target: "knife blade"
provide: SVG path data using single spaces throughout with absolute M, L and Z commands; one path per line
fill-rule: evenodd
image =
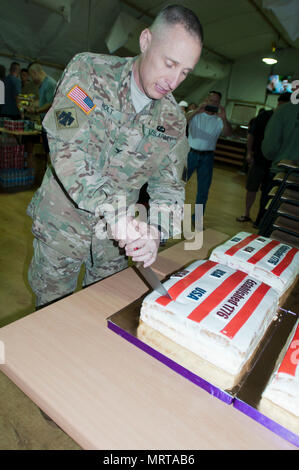
M 150 267 L 145 268 L 140 264 L 136 264 L 135 266 L 141 275 L 141 276 L 152 289 L 157 292 L 162 296 L 166 296 L 172 300 L 172 298 L 155 273 Z

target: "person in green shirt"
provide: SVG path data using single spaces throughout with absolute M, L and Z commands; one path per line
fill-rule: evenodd
M 267 126 L 262 144 L 262 152 L 267 159 L 272 161 L 271 172 L 275 174 L 280 171 L 276 164 L 283 160 L 290 160 L 299 162 L 299 103 L 295 104 L 291 98 L 290 102 L 284 104 L 277 109 L 269 121 Z M 294 93 L 297 90 L 293 90 Z
M 294 98 L 299 88 L 299 81 L 293 88 L 293 93 L 290 98 L 289 102 L 282 104 L 277 108 L 267 124 L 261 148 L 265 157 L 272 162 L 268 178 L 268 182 L 261 196 L 259 213 L 254 226 L 257 229 L 265 213 L 265 208 L 269 199 L 269 193 L 273 186 L 274 175 L 282 170 L 276 165 L 283 160 L 290 160 L 299 163 L 299 103 L 295 102 Z M 293 84 L 299 76 L 299 71 L 293 77 Z M 279 99 L 283 96 L 282 94 Z

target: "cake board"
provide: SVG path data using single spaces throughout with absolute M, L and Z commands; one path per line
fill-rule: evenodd
M 144 298 L 148 293 L 146 294 L 106 319 L 108 323 L 108 328 L 116 333 L 154 358 L 158 360 L 173 370 L 209 393 L 227 404 L 232 404 L 234 396 L 230 393 L 217 387 L 173 360 L 158 350 L 150 346 L 137 337 L 137 331 L 141 306 Z
M 297 315 L 287 311 L 294 309 L 298 302 L 298 277 L 280 299 L 279 306 L 286 309 L 278 311 L 276 320 L 272 321 L 253 358 L 248 371 L 240 382 L 232 390 L 223 390 L 175 361 L 156 348 L 149 345 L 140 339 L 137 335 L 141 306 L 143 300 L 149 292 L 119 311 L 107 318 L 108 328 L 184 377 L 217 398 L 229 405 L 233 405 L 237 409 L 289 442 L 299 447 L 299 437 L 295 434 L 263 414 L 258 410 L 258 403 L 262 393 L 272 373 L 277 359 L 297 319 Z M 165 280 L 171 276 L 170 274 Z
M 253 368 L 244 381 L 236 395 L 233 402 L 233 406 L 240 411 L 261 424 L 284 439 L 298 447 L 299 447 L 299 436 L 264 414 L 259 411 L 258 406 L 263 392 L 273 371 L 280 352 L 284 346 L 292 329 L 295 324 L 298 317 L 293 314 L 285 312 L 280 312 L 276 321 L 272 322 L 270 339 L 261 352 Z

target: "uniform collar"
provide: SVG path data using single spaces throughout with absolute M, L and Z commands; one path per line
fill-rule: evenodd
M 133 64 L 137 57 L 127 58 L 121 74 L 119 80 L 118 88 L 117 92 L 119 100 L 120 105 L 120 109 L 123 113 L 132 114 L 136 114 L 131 98 L 131 87 L 130 89 L 132 70 Z

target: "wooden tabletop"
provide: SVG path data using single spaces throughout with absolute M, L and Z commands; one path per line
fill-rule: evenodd
M 147 288 L 131 267 L 123 271 L 9 325 L 0 330 L 0 339 L 5 344 L 5 362 L 0 369 L 70 436 L 82 447 L 88 449 L 292 449 L 292 445 L 237 410 L 214 397 L 112 332 L 107 328 L 106 318 L 145 293 Z M 205 244 L 206 250 L 228 238 L 225 234 L 212 238 L 215 232 L 209 231 Z M 181 242 L 174 251 L 181 257 L 183 246 Z

